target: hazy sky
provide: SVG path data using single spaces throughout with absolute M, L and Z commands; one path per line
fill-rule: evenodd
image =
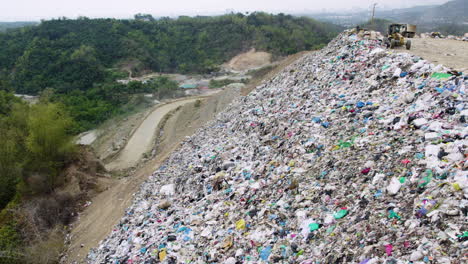
M 78 16 L 97 17 L 114 17 L 127 18 L 132 16 L 137 13 L 147 13 L 156 16 L 169 16 L 223 13 L 228 10 L 239 11 L 260 11 L 294 13 L 308 11 L 321 11 L 324 9 L 348 9 L 357 8 L 368 9 L 374 1 L 379 4 L 377 8 L 392 7 L 407 7 L 415 5 L 441 3 L 447 2 L 449 0 L 0 0 L 0 21 L 37 20 L 65 16 L 70 18 L 74 18 Z

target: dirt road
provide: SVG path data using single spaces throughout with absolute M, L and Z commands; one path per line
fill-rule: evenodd
M 157 108 L 151 113 L 145 119 L 131 137 L 124 148 L 113 161 L 106 165 L 107 170 L 112 170 L 125 169 L 136 165 L 143 155 L 145 153 L 151 150 L 155 137 L 154 135 L 157 127 L 166 114 L 180 106 L 184 105 L 188 103 L 195 102 L 198 98 L 192 98 L 190 99 L 177 101 L 173 103 L 167 104 Z
M 408 51 L 402 48 L 397 49 L 398 52 L 407 52 L 421 57 L 435 64 L 442 64 L 448 67 L 452 67 L 456 70 L 463 71 L 468 69 L 468 42 L 454 40 L 438 39 L 415 38 L 411 39 L 412 43 L 412 48 Z

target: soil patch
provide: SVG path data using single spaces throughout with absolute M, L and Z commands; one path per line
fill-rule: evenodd
M 411 50 L 399 49 L 395 49 L 399 52 L 406 52 L 423 58 L 435 64 L 441 64 L 445 66 L 454 68 L 456 70 L 463 71 L 468 69 L 468 42 L 454 40 L 442 39 L 419 38 L 411 39 L 412 43 Z
M 272 59 L 272 54 L 265 52 L 258 52 L 254 49 L 252 49 L 245 53 L 240 54 L 231 59 L 229 62 L 224 65 L 224 68 L 234 71 L 244 71 L 263 67 L 270 64 Z

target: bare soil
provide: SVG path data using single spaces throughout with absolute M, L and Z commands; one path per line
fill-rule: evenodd
M 158 140 L 156 148 L 156 153 L 160 153 L 165 149 L 171 149 L 174 145 L 179 143 L 187 136 L 194 134 L 201 126 L 214 118 L 216 114 L 222 111 L 236 98 L 240 96 L 240 89 L 226 88 L 226 89 L 212 96 L 205 100 L 201 101 L 199 105 L 195 103 L 190 103 L 184 105 L 176 111 L 174 111 L 170 118 L 165 123 L 163 128 L 159 132 L 157 136 Z
M 411 50 L 407 50 L 402 47 L 397 48 L 397 52 L 406 52 L 423 58 L 435 64 L 441 64 L 459 71 L 464 71 L 468 69 L 468 42 L 455 40 L 424 38 L 413 38 Z
M 251 51 L 237 55 L 224 65 L 227 70 L 238 71 L 245 71 L 262 67 L 271 64 L 272 54 L 265 52 L 258 52 L 254 49 L 249 50 Z

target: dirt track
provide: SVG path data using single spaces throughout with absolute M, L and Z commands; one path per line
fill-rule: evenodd
M 411 39 L 412 43 L 412 48 L 408 51 L 403 48 L 396 49 L 399 52 L 407 52 L 421 57 L 435 64 L 442 64 L 448 67 L 452 67 L 456 70 L 463 71 L 468 69 L 468 42 L 454 40 L 438 39 L 427 39 L 415 38 Z
M 125 147 L 124 147 L 115 160 L 105 166 L 109 170 L 125 169 L 136 165 L 143 155 L 145 153 L 151 150 L 154 140 L 155 140 L 154 135 L 157 127 L 166 114 L 180 106 L 198 100 L 197 98 L 190 98 L 192 99 L 183 100 L 161 106 L 155 109 L 141 124 L 129 140 Z

